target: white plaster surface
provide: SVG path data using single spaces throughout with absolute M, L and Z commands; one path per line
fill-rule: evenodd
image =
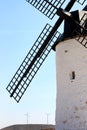
M 56 130 L 87 130 L 87 49 L 79 43 L 74 39 L 70 39 L 72 40 L 66 40 L 59 43 L 56 47 L 56 63 L 57 87 L 57 91 L 56 108 Z M 73 70 L 75 73 L 75 79 L 72 79 L 72 74 Z

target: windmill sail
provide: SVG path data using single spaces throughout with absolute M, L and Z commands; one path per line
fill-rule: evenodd
M 79 32 L 78 26 L 75 31 L 78 35 L 79 34 L 75 39 L 86 48 L 87 48 L 87 13 L 84 13 L 83 17 L 81 18 L 80 23 L 81 27 L 82 27 L 80 31 Z
M 64 3 L 66 0 L 26 0 L 26 1 L 37 9 L 50 19 L 54 19 L 52 18 L 56 15 L 54 14 L 57 14 L 57 9 L 61 7 Z M 82 5 L 84 4 L 86 0 L 77 0 L 78 3 Z M 74 0 L 70 0 L 72 1 Z
M 52 28 L 49 24 L 47 24 L 41 33 L 31 49 L 27 55 L 19 68 L 10 82 L 7 87 L 8 92 L 9 92 L 11 97 L 13 97 L 18 103 L 19 101 L 29 85 L 37 72 L 44 61 L 50 52 L 51 50 L 52 45 L 53 45 L 56 40 L 60 35 L 60 33 L 56 31 L 52 38 L 51 38 L 49 42 L 45 48 L 45 49 L 42 50 L 41 46 L 42 46 L 46 38 L 49 34 Z M 40 51 L 42 51 L 41 53 L 40 55 Z
M 77 0 L 78 3 L 82 5 L 87 1 L 85 0 Z
M 45 27 L 40 35 L 31 49 L 27 55 L 19 68 L 12 79 L 8 85 L 6 89 L 7 89 L 7 90 L 10 94 L 10 96 L 14 98 L 17 102 L 19 102 L 24 93 L 31 82 L 35 75 L 46 58 L 47 56 L 50 52 L 53 45 L 58 38 L 60 38 L 60 34 L 61 33 L 57 32 L 58 27 L 60 26 L 63 21 L 62 17 L 61 19 L 60 17 L 56 22 L 54 26 L 55 27 L 51 27 L 48 23 Z M 72 7 L 74 4 L 76 0 L 71 0 L 67 5 L 65 8 L 66 11 L 69 11 Z M 37 0 L 34 1 L 37 2 Z M 46 1 L 48 0 L 43 0 Z
M 29 3 L 41 12 L 49 18 L 52 19 L 55 15 L 57 11 L 57 8 L 61 7 L 66 0 L 25 0 Z

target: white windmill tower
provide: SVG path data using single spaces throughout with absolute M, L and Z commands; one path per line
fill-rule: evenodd
M 56 129 L 59 130 L 86 130 L 87 128 L 87 69 L 86 71 L 87 65 L 87 31 L 82 32 L 83 30 L 84 29 L 77 27 L 76 29 L 76 23 L 71 19 L 73 19 L 82 25 L 83 25 L 83 28 L 87 29 L 87 11 L 78 11 L 78 10 L 68 14 L 68 16 L 70 16 L 73 18 L 65 18 L 65 24 L 64 33 L 60 40 L 56 42 L 55 46 L 56 54 L 56 62 L 57 82 L 57 92 L 56 111 Z M 80 45 L 78 42 L 78 41 L 81 43 Z M 87 9 L 87 5 L 86 8 L 84 9 Z M 80 34 L 85 34 L 83 35 Z
M 21 65 L 8 85 L 6 89 L 7 89 L 10 94 L 10 96 L 14 98 L 18 103 L 31 82 L 37 72 L 48 55 L 53 47 L 56 51 L 56 58 L 57 86 L 57 93 L 56 114 L 56 129 L 59 130 L 70 130 L 79 129 L 83 130 L 83 129 L 87 128 L 87 119 L 86 115 L 87 111 L 87 95 L 86 97 L 87 89 L 86 90 L 87 74 L 86 70 L 87 62 L 87 51 L 86 47 L 87 41 L 87 36 L 86 38 L 87 32 L 86 28 L 87 26 L 87 12 L 85 11 L 76 11 L 69 13 L 65 11 L 69 11 L 74 4 L 76 0 L 70 0 L 64 10 L 63 11 L 60 7 L 64 4 L 66 0 L 43 0 L 39 1 L 35 0 L 25 0 L 29 3 L 32 4 L 32 5 L 51 19 L 55 16 L 55 14 L 59 15 L 60 16 L 56 23 L 55 23 L 54 27 L 52 27 L 48 24 L 47 23 L 45 27 L 34 44 L 22 63 Z M 62 36 L 57 30 L 58 28 L 61 24 L 64 19 L 65 21 L 64 33 Z M 83 0 L 82 5 L 85 1 L 87 0 Z M 80 3 L 80 0 L 76 1 Z

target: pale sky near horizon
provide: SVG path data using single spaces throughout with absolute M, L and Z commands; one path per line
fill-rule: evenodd
M 0 102 L 0 128 L 2 128 L 10 125 L 19 124 L 25 124 L 27 123 L 27 119 L 26 114 L 28 113 L 29 117 L 28 119 L 28 123 L 37 124 L 47 124 L 47 116 L 49 113 L 48 119 L 48 123 L 51 124 L 55 124 L 55 120 L 56 100 L 56 70 L 55 57 L 55 53 L 53 50 L 50 54 L 38 72 L 34 79 L 30 85 L 19 103 L 15 103 L 17 102 L 15 100 L 10 98 L 9 94 L 6 89 L 6 88 L 12 77 L 18 68 L 28 52 L 36 40 L 39 35 L 46 24 L 47 23 L 54 25 L 54 23 L 57 18 L 55 18 L 51 21 L 45 16 L 37 10 L 24 0 L 14 0 L 16 1 L 9 0 L 3 1 L 5 0 L 1 1 L 0 2 Z M 83 7 L 79 5 L 80 9 Z

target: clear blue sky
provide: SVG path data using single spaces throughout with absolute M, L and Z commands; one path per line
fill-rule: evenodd
M 41 123 L 46 124 L 47 122 L 47 113 L 49 113 L 49 123 L 51 124 L 55 124 L 55 119 L 56 99 L 56 74 L 55 57 L 55 53 L 53 50 L 46 60 L 32 82 L 24 95 L 19 103 L 16 103 L 15 100 L 10 98 L 6 88 L 8 84 L 15 72 L 18 68 L 22 61 L 25 57 L 29 50 L 32 46 L 47 22 L 53 25 L 56 18 L 55 18 L 51 21 L 33 7 L 30 5 L 24 0 L 13 0 L 15 1 L 10 0 L 6 0 L 6 1 L 2 0 L 1 2 L 0 0 L 0 128 L 16 124 L 23 124 L 27 123 L 26 113 L 28 112 L 29 116 L 29 123 L 33 123 L 32 124 L 36 123 L 40 124 Z

